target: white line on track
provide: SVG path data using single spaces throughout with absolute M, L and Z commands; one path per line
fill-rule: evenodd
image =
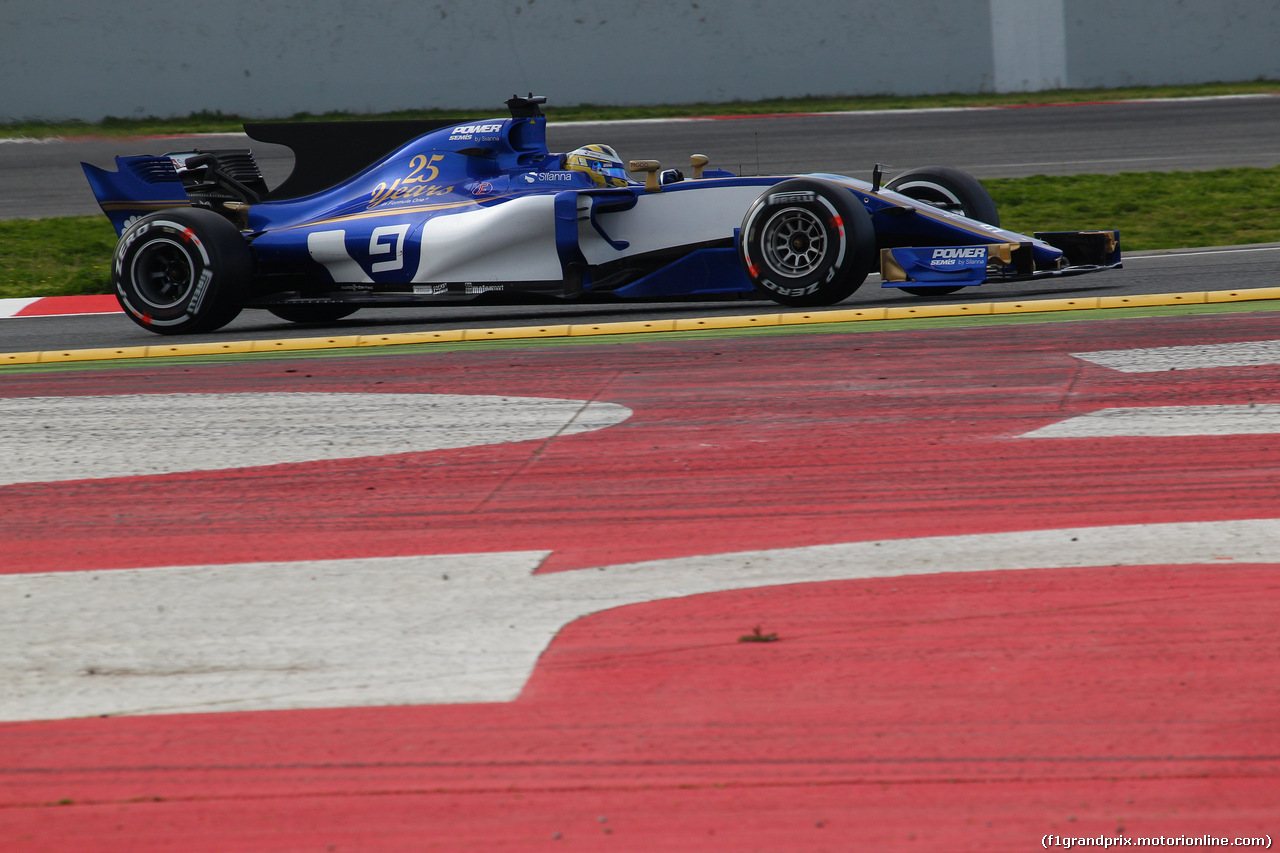
M 877 110 L 824 111 L 756 115 L 744 114 L 705 116 L 557 122 L 557 126 L 565 127 L 616 126 L 622 124 L 659 124 L 751 119 L 756 118 L 853 117 L 875 117 L 943 113 L 958 113 L 1023 109 L 1066 108 L 1084 106 L 1143 104 L 1187 103 L 1275 98 L 1280 96 L 1264 93 L 1230 95 L 1112 100 L 1103 99 L 1083 102 L 1042 103 L 1003 105 L 942 107 Z M 22 137 L 18 138 L 0 138 L 0 143 L 42 144 L 54 141 L 66 141 L 61 137 L 48 137 L 42 138 Z M 165 134 L 134 138 L 172 138 L 214 136 L 246 136 L 239 132 L 215 133 Z M 482 109 L 476 109 L 475 114 L 484 113 Z
M 7 318 L 15 316 L 21 311 L 31 305 L 39 301 L 43 297 L 30 297 L 26 298 L 6 298 L 0 299 L 0 318 Z
M 915 115 L 964 113 L 1013 110 L 1063 108 L 1086 106 L 1142 104 L 1184 103 L 1275 98 L 1279 96 L 1263 93 L 1213 96 L 1199 96 L 1162 99 L 1158 98 L 1051 103 L 914 108 L 902 109 L 825 111 L 795 113 L 771 113 L 762 115 L 740 114 L 705 116 L 563 122 L 561 126 L 570 125 L 579 126 L 633 124 L 652 124 L 739 120 L 755 118 L 860 117 L 906 116 Z
M 684 558 L 540 575 L 532 574 L 545 551 L 95 571 L 0 576 L 0 713 L 0 720 L 12 721 L 86 716 L 505 701 L 516 699 L 546 646 L 565 625 L 592 612 L 660 599 L 785 584 L 960 572 L 1097 566 L 1188 565 L 1280 562 L 1280 520 L 1260 520 L 1102 527 L 864 542 Z
M 982 164 L 980 168 L 988 172 L 997 169 L 1017 169 L 1079 167 L 1118 164 L 1190 163 L 1196 160 L 1195 155 L 1159 156 L 1148 155 L 1140 157 L 1118 158 L 1104 158 L 1081 160 L 1062 159 L 1050 161 L 996 163 Z M 1280 149 L 1271 153 L 1254 151 L 1255 156 L 1263 157 L 1280 162 Z M 1149 168 L 1142 171 L 1157 171 Z
M 1280 244 L 1266 244 L 1268 245 L 1233 247 L 1208 247 L 1193 249 L 1162 250 L 1129 254 L 1125 254 L 1124 261 L 1127 265 L 1132 261 L 1143 260 L 1179 259 L 1189 257 L 1257 253 L 1276 252 L 1280 251 Z
M 1280 434 L 1280 404 L 1247 404 L 1243 405 L 1224 405 L 1108 408 L 1069 418 L 1024 434 L 1022 438 L 1085 438 L 1227 436 L 1253 434 Z
M 632 412 L 622 405 L 550 398 L 426 394 L 307 393 L 244 393 L 236 394 L 152 394 L 109 396 L 0 398 L 0 456 L 7 461 L 0 471 L 0 485 L 167 474 L 417 452 L 547 438 L 606 428 L 624 421 Z
M 1251 367 L 1280 364 L 1280 340 L 1264 340 L 1231 343 L 1113 350 L 1073 353 L 1073 357 L 1122 373 L 1149 373 L 1169 371 L 1238 367 Z

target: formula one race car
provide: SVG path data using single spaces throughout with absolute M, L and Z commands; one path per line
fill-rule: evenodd
M 624 166 L 609 145 L 589 145 L 564 155 L 548 152 L 541 96 L 508 99 L 509 116 L 464 123 L 411 121 L 246 124 L 250 138 L 289 146 L 295 153 L 295 169 L 281 185 L 269 190 L 249 150 L 192 151 L 116 158 L 117 172 L 82 164 L 96 197 L 120 236 L 111 275 L 120 304 L 133 321 L 161 335 L 213 330 L 231 321 L 244 308 L 263 308 L 290 322 L 331 322 L 367 306 L 419 306 L 494 291 L 538 293 L 570 298 L 598 295 L 651 299 L 754 292 L 791 307 L 830 305 L 845 299 L 878 267 L 884 285 L 924 296 L 988 282 L 1026 280 L 1120 267 L 1119 238 L 1115 231 L 1036 233 L 1033 238 L 1001 229 L 992 198 L 974 178 L 953 168 L 933 167 L 905 172 L 882 185 L 879 166 L 871 183 L 829 174 L 741 177 L 708 166 L 708 157 L 692 155 L 690 178 L 645 159 Z

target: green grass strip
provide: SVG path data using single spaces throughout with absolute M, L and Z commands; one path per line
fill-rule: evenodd
M 983 180 L 996 202 L 1003 226 L 1017 232 L 1119 228 L 1125 250 L 1134 251 L 1203 246 L 1235 245 L 1280 241 L 1280 167 L 1268 169 L 1241 168 L 1194 172 L 1153 172 Z
M 105 215 L 33 220 L 0 220 L 0 298 L 110 293 L 110 264 L 117 236 Z

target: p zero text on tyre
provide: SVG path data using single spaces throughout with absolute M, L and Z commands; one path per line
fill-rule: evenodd
M 873 268 L 877 257 L 874 230 L 868 213 L 851 189 L 827 180 L 801 178 L 784 181 L 764 192 L 747 210 L 739 234 L 739 257 L 756 290 L 780 304 L 801 307 L 835 304 L 845 299 L 859 287 Z
M 122 234 L 113 258 L 112 279 L 117 299 L 130 319 L 151 331 L 165 335 L 209 331 L 224 326 L 239 314 L 253 268 L 251 253 L 242 235 L 230 222 L 212 211 L 196 208 L 176 208 L 152 213 L 131 224 Z

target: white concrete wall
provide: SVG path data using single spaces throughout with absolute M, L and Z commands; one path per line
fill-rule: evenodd
M 996 92 L 1025 92 L 1064 88 L 1067 84 L 1064 0 L 990 0 L 993 42 L 994 87 Z
M 368 112 L 434 107 L 496 109 L 513 91 L 547 94 L 554 103 L 640 104 L 753 99 L 776 96 L 944 93 L 1280 77 L 1280 3 L 1269 0 L 625 0 L 216 0 L 0 0 L 0 120 L 170 116 L 208 109 L 263 118 L 332 110 Z
M 1066 36 L 1069 86 L 1077 87 L 1178 84 L 1264 79 L 1280 80 L 1280 2 L 1269 0 L 1156 0 L 1145 2 L 1106 0 L 1066 0 Z
M 721 101 L 786 95 L 971 90 L 990 85 L 986 0 L 902 0 L 892 3 L 825 0 L 392 0 L 136 0 L 109 4 L 94 0 L 0 0 L 0 121 L 29 116 L 95 118 L 105 116 L 185 115 L 201 108 L 261 117 L 330 110 L 373 111 L 433 107 L 498 108 L 514 91 L 546 94 L 559 104 Z

